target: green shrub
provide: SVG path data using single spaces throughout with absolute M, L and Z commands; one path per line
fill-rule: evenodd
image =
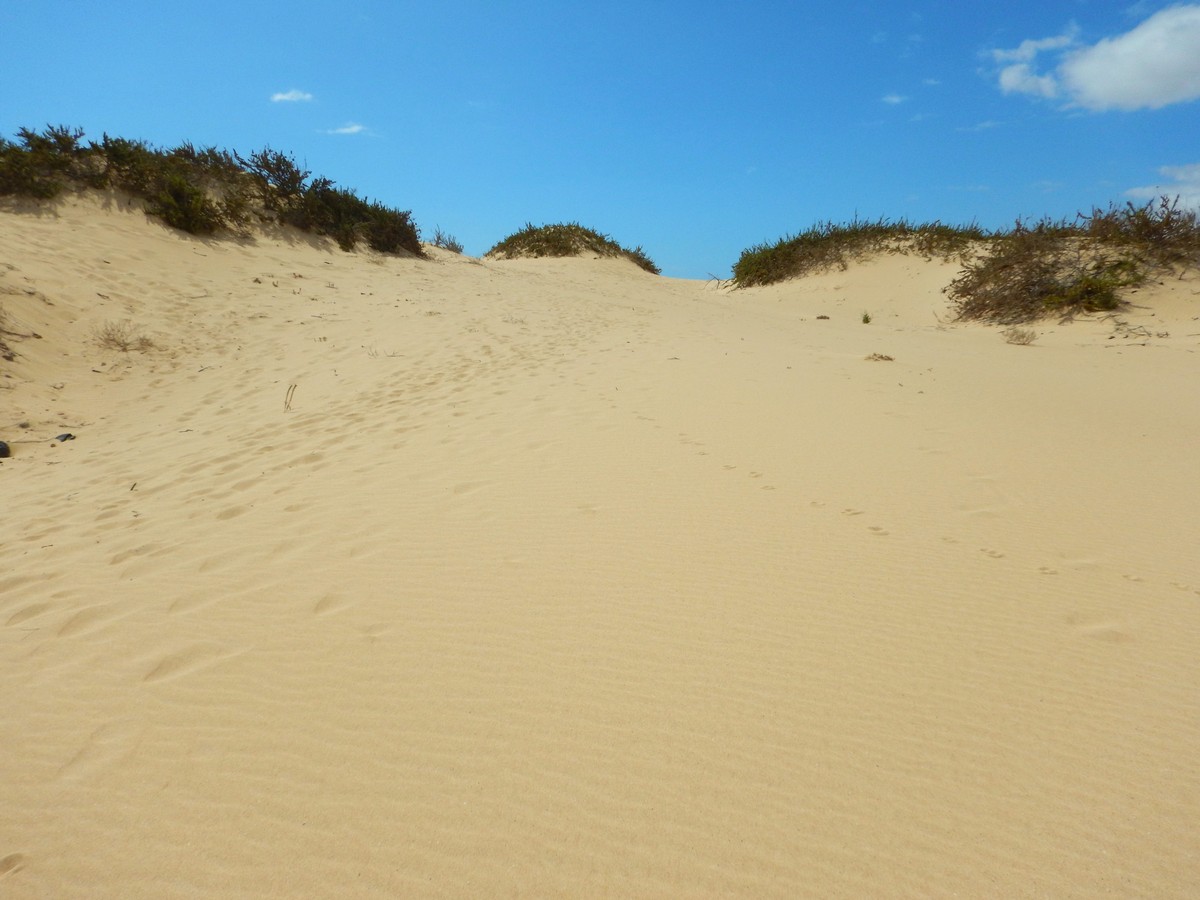
M 22 127 L 18 132 L 19 144 L 0 138 L 0 195 L 14 195 L 40 199 L 49 199 L 59 195 L 71 180 L 84 180 L 88 173 L 85 165 L 86 151 L 79 145 L 84 131 L 63 126 L 49 126 L 41 133 Z
M 409 211 L 396 211 L 377 202 L 370 202 L 360 197 L 352 190 L 339 188 L 328 178 L 316 178 L 302 193 L 291 208 L 281 213 L 281 221 L 314 233 L 332 237 L 344 251 L 352 251 L 360 239 L 365 239 L 369 247 L 379 252 L 395 253 L 403 251 L 424 257 L 418 230 L 411 220 Z
M 222 229 L 227 223 L 221 209 L 210 197 L 207 192 L 179 173 L 167 173 L 155 187 L 154 193 L 148 198 L 147 211 L 160 218 L 169 225 L 192 234 L 205 235 L 212 234 Z
M 62 190 L 64 185 L 61 181 L 47 176 L 37 168 L 30 156 L 17 145 L 0 138 L 0 196 L 22 196 L 37 199 L 50 199 L 58 195 Z
M 930 258 L 936 257 L 951 259 L 963 256 L 973 244 L 986 239 L 987 234 L 976 226 L 947 226 L 939 222 L 912 224 L 902 219 L 895 222 L 883 218 L 874 221 L 854 220 L 848 224 L 821 222 L 794 236 L 786 236 L 773 244 L 761 244 L 745 250 L 733 268 L 734 287 L 761 286 L 834 268 L 845 269 L 851 261 L 882 252 L 914 253 Z
M 509 236 L 492 247 L 485 255 L 499 258 L 536 257 L 567 257 L 587 253 L 594 253 L 603 257 L 624 257 L 652 274 L 660 274 L 660 269 L 639 246 L 631 250 L 621 246 L 605 235 L 575 223 L 535 226 L 528 222 L 523 229 Z
M 105 132 L 99 145 L 92 144 L 93 149 L 102 159 L 107 185 L 144 198 L 150 193 L 160 166 L 161 156 L 144 142 L 111 137 Z
M 311 172 L 298 166 L 293 157 L 267 147 L 251 154 L 249 158 L 236 157 L 238 162 L 257 182 L 261 199 L 266 209 L 276 212 L 293 209 L 298 205 L 306 188 L 306 184 Z
M 424 257 L 424 251 L 421 246 L 419 231 L 412 222 L 410 212 L 394 210 L 377 202 L 371 202 L 368 211 L 369 218 L 366 224 L 366 238 L 369 246 L 377 252 L 390 253 L 407 252 Z

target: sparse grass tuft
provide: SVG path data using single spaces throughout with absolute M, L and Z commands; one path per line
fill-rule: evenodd
M 432 242 L 434 246 L 457 254 L 461 254 L 465 251 L 462 243 L 457 240 L 454 236 L 443 232 L 440 227 L 436 227 Z
M 135 333 L 133 325 L 129 320 L 119 322 L 108 321 L 93 330 L 93 338 L 99 346 L 104 349 L 127 353 L 133 351 L 144 352 L 154 349 L 155 345 L 148 337 Z
M 0 359 L 12 362 L 15 358 L 15 354 L 4 339 L 12 333 L 11 328 L 6 309 L 0 305 Z
M 834 268 L 845 269 L 851 261 L 882 252 L 912 253 L 931 258 L 953 259 L 963 257 L 975 243 L 986 238 L 986 232 L 975 226 L 948 226 L 938 222 L 914 224 L 902 219 L 895 222 L 882 218 L 875 221 L 855 220 L 848 224 L 821 222 L 794 236 L 786 236 L 773 244 L 762 244 L 745 250 L 733 268 L 734 287 L 762 286 Z
M 16 359 L 17 353 L 8 342 L 7 338 L 24 339 L 40 339 L 41 335 L 34 331 L 18 330 L 16 322 L 12 319 L 4 306 L 0 305 L 0 359 L 11 362 Z
M 645 253 L 640 246 L 631 250 L 621 246 L 605 235 L 575 223 L 571 223 L 537 226 L 527 223 L 523 229 L 509 236 L 492 247 L 485 255 L 500 258 L 537 257 L 568 257 L 586 253 L 594 253 L 603 257 L 625 257 L 651 274 L 660 274 L 660 269 Z
M 1002 333 L 1007 343 L 1015 345 L 1030 345 L 1035 341 L 1038 335 L 1035 329 L 1016 326 L 1011 326 Z

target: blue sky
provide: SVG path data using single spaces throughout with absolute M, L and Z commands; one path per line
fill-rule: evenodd
M 804 2 L 385 2 L 381 0 L 167 3 L 144 0 L 0 0 L 0 135 L 53 122 L 169 146 L 185 141 L 248 152 L 270 145 L 360 194 L 412 212 L 426 237 L 439 225 L 477 255 L 527 222 L 580 221 L 630 246 L 639 244 L 673 277 L 725 276 L 743 249 L 826 220 L 887 216 L 1007 226 L 1020 216 L 1072 216 L 1079 210 L 1168 191 L 1200 207 L 1200 3 L 1011 0 L 1002 4 L 955 0 Z

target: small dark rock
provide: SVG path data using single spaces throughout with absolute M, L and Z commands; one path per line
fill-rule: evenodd
M 0 441 L 0 458 L 7 458 L 11 456 L 11 452 L 8 444 L 4 441 Z
M 62 442 L 76 439 L 74 435 L 70 433 L 64 433 L 56 436 L 55 440 Z

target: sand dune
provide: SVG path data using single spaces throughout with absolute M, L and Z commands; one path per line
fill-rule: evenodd
M 7 314 L 17 359 L 0 363 L 0 435 L 14 454 L 1 462 L 0 623 L 6 696 L 0 708 L 0 896 L 15 897 L 615 896 L 620 897 L 1192 897 L 1200 893 L 1200 657 L 1200 478 L 1192 461 L 1200 441 L 1200 281 L 1174 280 L 1142 291 L 1121 317 L 1041 325 L 1033 347 L 1007 345 L 996 328 L 950 323 L 941 290 L 953 267 L 893 256 L 780 286 L 742 291 L 652 276 L 623 261 L 586 259 L 479 261 L 434 250 L 431 262 L 344 253 L 283 232 L 240 243 L 186 238 L 112 202 L 75 198 L 47 211 L 0 212 L 0 304 Z M 154 346 L 128 352 L 100 347 L 95 333 L 119 322 Z

